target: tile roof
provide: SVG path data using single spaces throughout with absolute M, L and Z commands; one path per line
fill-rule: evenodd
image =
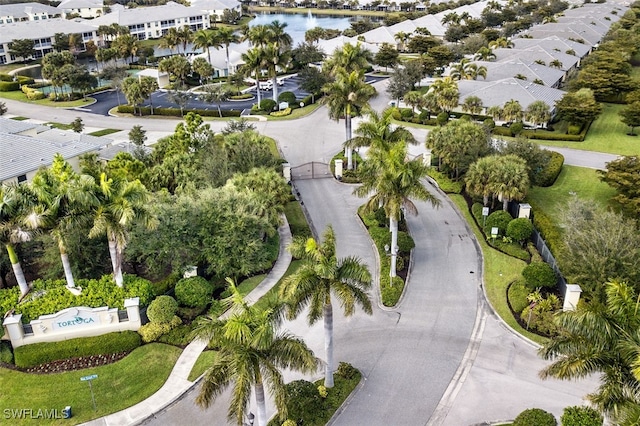
M 63 31 L 67 33 L 72 33 L 95 32 L 97 27 L 89 24 L 89 22 L 94 22 L 81 19 L 68 20 L 60 18 L 54 18 L 52 19 L 33 21 L 25 21 L 0 25 L 0 44 L 7 43 L 16 39 L 29 39 L 53 37 L 57 33 Z
M 518 59 L 525 63 L 539 60 L 544 61 L 546 65 L 555 60 L 559 60 L 562 64 L 561 70 L 567 71 L 576 65 L 579 59 L 577 56 L 570 55 L 563 52 L 559 52 L 545 47 L 541 45 L 535 45 L 525 49 L 505 48 L 496 48 L 493 52 L 496 56 L 496 61 L 499 62 L 505 60 L 516 60 Z
M 50 6 L 34 2 L 27 2 L 29 3 L 6 4 L 0 5 L 0 16 L 11 16 L 17 19 L 28 17 L 31 14 L 38 14 L 45 13 L 49 15 L 57 15 L 61 13 L 57 8 Z
M 542 46 L 549 49 L 566 53 L 569 50 L 573 50 L 579 58 L 585 57 L 591 50 L 591 46 L 555 36 L 551 36 L 537 39 L 521 38 L 515 38 L 511 40 L 515 49 L 526 49 L 533 46 Z
M 547 86 L 553 86 L 561 80 L 566 73 L 561 70 L 538 64 L 532 61 L 524 61 L 519 58 L 514 59 L 506 59 L 499 62 L 473 61 L 479 66 L 485 66 L 487 70 L 487 76 L 486 81 L 496 81 L 514 77 L 519 74 L 524 76 L 531 82 L 537 79 L 541 80 Z M 478 77 L 479 81 L 483 77 Z
M 539 85 L 526 81 L 510 78 L 505 79 L 493 82 L 487 82 L 475 80 L 463 80 L 458 82 L 458 86 L 460 95 L 460 104 L 469 96 L 478 96 L 482 101 L 484 107 L 498 106 L 502 107 L 509 100 L 517 100 L 524 110 L 532 103 L 539 100 L 544 101 L 551 109 L 555 108 L 555 103 L 564 96 L 565 92 L 557 89 Z

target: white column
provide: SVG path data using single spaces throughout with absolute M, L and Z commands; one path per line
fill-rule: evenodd
M 566 287 L 563 306 L 563 312 L 570 311 L 574 311 L 577 307 L 578 303 L 580 299 L 581 289 L 579 285 L 575 284 L 567 284 Z
M 342 180 L 343 172 L 343 160 L 339 159 L 336 159 L 335 162 L 335 175 L 336 179 L 341 180 Z

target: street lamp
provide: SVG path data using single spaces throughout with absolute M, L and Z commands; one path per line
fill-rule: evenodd
M 255 417 L 253 413 L 251 412 L 250 412 L 247 417 L 248 417 L 249 425 L 252 426 L 253 426 Z

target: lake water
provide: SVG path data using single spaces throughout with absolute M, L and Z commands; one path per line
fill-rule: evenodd
M 346 17 L 334 17 L 322 15 L 315 16 L 310 13 L 306 14 L 271 14 L 266 13 L 255 16 L 257 17 L 249 22 L 249 26 L 262 25 L 269 24 L 276 20 L 287 25 L 285 31 L 293 38 L 293 48 L 304 41 L 305 32 L 310 29 L 317 27 L 321 27 L 327 29 L 337 29 L 342 31 L 350 27 L 350 18 Z

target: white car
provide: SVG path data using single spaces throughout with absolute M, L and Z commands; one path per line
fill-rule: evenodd
M 273 89 L 273 84 L 271 80 L 266 80 L 268 81 L 260 81 L 259 84 L 259 89 L 262 90 L 269 91 Z

